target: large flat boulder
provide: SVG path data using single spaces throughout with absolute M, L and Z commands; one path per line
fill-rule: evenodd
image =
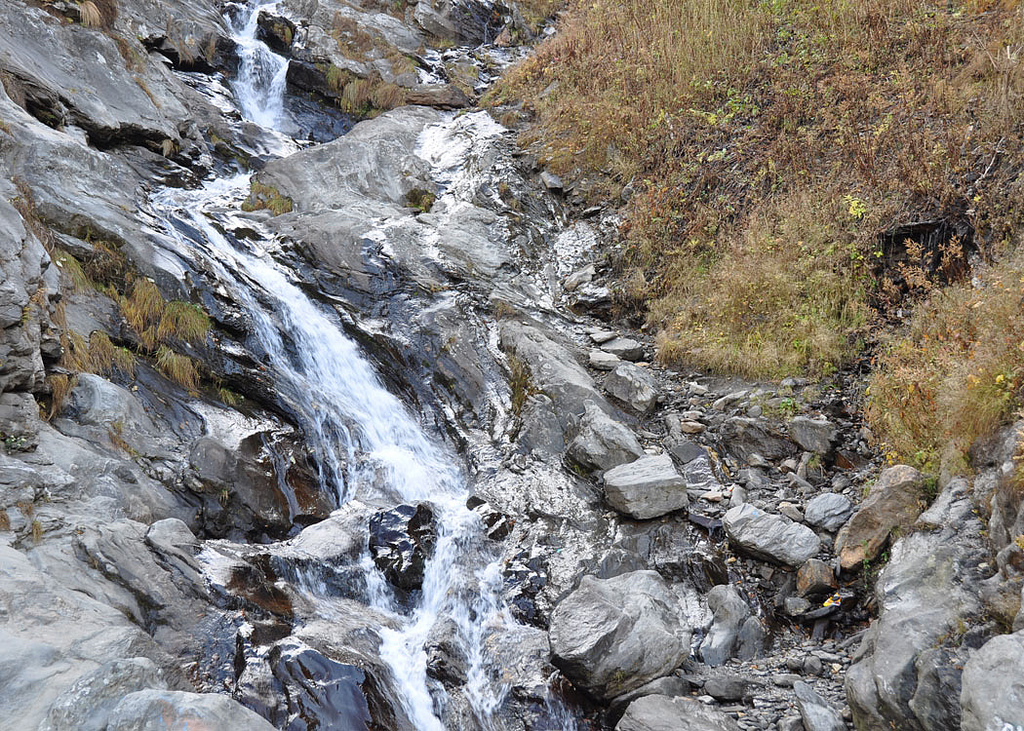
M 144 690 L 128 694 L 121 700 L 111 713 L 108 727 L 124 731 L 152 731 L 163 728 L 195 728 L 207 731 L 237 731 L 242 728 L 248 731 L 273 731 L 274 726 L 227 695 L 190 693 L 179 691 Z
M 746 503 L 729 510 L 725 515 L 723 521 L 725 531 L 730 541 L 739 549 L 757 558 L 781 564 L 797 567 L 816 554 L 820 547 L 820 540 L 812 530 L 783 516 L 765 512 Z
M 585 575 L 579 586 L 556 607 L 552 615 L 549 635 L 554 663 L 577 685 L 600 699 L 610 699 L 635 689 L 656 678 L 669 674 L 678 667 L 689 654 L 692 630 L 686 615 L 686 606 L 672 587 L 655 571 L 635 571 L 604 580 Z
M 632 702 L 616 726 L 614 731 L 738 731 L 739 727 L 733 719 L 718 710 L 708 707 L 693 699 L 682 697 L 671 697 L 663 695 L 647 695 Z
M 666 454 L 643 457 L 633 462 L 615 467 L 604 474 L 604 491 L 607 501 L 617 510 L 638 519 L 648 519 L 662 516 L 668 513 L 687 508 L 689 500 L 686 481 L 677 471 L 670 456 Z

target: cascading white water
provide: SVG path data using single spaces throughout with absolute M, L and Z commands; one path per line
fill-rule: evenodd
M 500 603 L 500 566 L 467 556 L 464 548 L 482 533 L 478 515 L 464 507 L 468 493 L 454 457 L 428 439 L 406 407 L 385 388 L 353 342 L 340 329 L 340 323 L 312 302 L 267 253 L 247 250 L 233 244 L 209 220 L 204 209 L 216 201 L 242 201 L 249 176 L 218 179 L 195 191 L 167 190 L 152 201 L 169 223 L 168 230 L 194 257 L 201 257 L 253 320 L 255 334 L 265 350 L 278 388 L 292 397 L 324 472 L 325 483 L 339 485 L 339 501 L 354 493 L 411 503 L 428 500 L 434 507 L 438 530 L 435 552 L 427 562 L 420 599 L 409 617 L 403 617 L 372 562 L 364 558 L 372 600 L 378 609 L 394 614 L 401 623 L 401 630 L 382 629 L 381 656 L 394 673 L 406 712 L 420 730 L 442 730 L 428 687 L 424 646 L 428 633 L 442 614 L 455 619 L 470 662 L 467 697 L 482 723 L 500 703 L 505 688 L 495 688 L 488 678 L 482 644 L 488 621 L 510 621 Z M 480 564 L 474 573 L 467 563 L 475 560 Z M 469 581 L 473 586 L 459 587 L 459 581 Z
M 271 129 L 279 129 L 284 117 L 284 95 L 288 65 L 287 59 L 275 53 L 264 43 L 257 38 L 258 20 L 261 11 L 274 11 L 278 2 L 261 2 L 257 0 L 248 0 L 247 4 L 229 20 L 233 40 L 236 44 L 239 66 L 232 88 L 241 111 L 246 118 L 259 125 Z
M 322 484 L 336 489 L 339 503 L 355 495 L 396 503 L 430 502 L 438 528 L 434 552 L 426 563 L 421 593 L 411 611 L 403 610 L 367 553 L 363 558 L 368 596 L 376 609 L 393 615 L 397 629 L 382 628 L 380 656 L 391 669 L 404 711 L 417 728 L 427 731 L 444 731 L 435 706 L 435 695 L 444 691 L 428 687 L 425 642 L 440 616 L 453 619 L 469 665 L 465 695 L 480 727 L 489 729 L 494 711 L 499 707 L 508 688 L 492 680 L 483 643 L 492 628 L 515 624 L 501 600 L 501 565 L 488 556 L 479 517 L 466 507 L 468 490 L 454 455 L 428 438 L 411 412 L 383 385 L 354 342 L 345 335 L 336 314 L 309 299 L 270 254 L 274 239 L 238 241 L 223 234 L 224 224 L 248 192 L 249 175 L 214 179 L 198 190 L 167 189 L 151 201 L 180 249 L 207 263 L 206 268 L 249 315 L 276 387 L 296 413 L 319 466 Z M 258 12 L 275 8 L 276 4 L 251 0 L 233 22 L 241 63 L 232 87 L 244 116 L 266 129 L 283 131 L 286 61 L 256 38 Z

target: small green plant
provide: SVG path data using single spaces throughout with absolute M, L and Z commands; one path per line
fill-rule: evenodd
M 34 543 L 38 544 L 42 539 L 44 532 L 43 526 L 38 519 L 33 519 L 30 525 L 30 532 Z
M 6 510 L 0 509 L 0 530 L 5 532 L 11 530 L 11 525 L 10 518 Z

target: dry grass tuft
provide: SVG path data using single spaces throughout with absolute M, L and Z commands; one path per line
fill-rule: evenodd
M 511 401 L 512 413 L 517 416 L 521 414 L 528 397 L 538 392 L 532 378 L 532 373 L 528 364 L 520 358 L 510 354 L 508 358 L 509 372 L 509 383 L 511 391 Z
M 878 358 L 869 386 L 866 415 L 880 446 L 893 458 L 933 471 L 942 466 L 955 473 L 966 469 L 966 452 L 975 440 L 986 435 L 1014 417 L 1021 407 L 1024 379 L 1024 258 L 1018 255 L 1007 261 L 985 269 L 975 276 L 976 286 L 964 283 L 932 291 L 929 297 L 918 305 L 905 332 L 892 338 Z
M 93 0 L 83 0 L 78 7 L 82 24 L 87 27 L 96 28 L 100 27 L 103 23 L 103 17 L 99 9 Z
M 143 347 L 148 350 L 154 349 L 158 341 L 158 328 L 162 318 L 166 302 L 153 281 L 143 277 L 134 279 L 130 294 L 126 297 L 119 297 L 119 303 L 122 315 L 130 327 L 137 335 Z
M 156 353 L 156 367 L 171 380 L 191 391 L 195 391 L 198 387 L 200 379 L 199 372 L 195 362 L 190 357 L 176 353 L 165 346 L 161 346 Z
M 51 392 L 49 405 L 44 414 L 46 420 L 50 421 L 59 413 L 67 396 L 74 388 L 77 384 L 77 377 L 72 375 L 60 374 L 54 374 L 47 377 L 47 381 L 50 387 Z
M 172 337 L 191 343 L 199 343 L 205 340 L 212 326 L 209 316 L 198 306 L 191 303 L 179 301 L 170 301 L 164 308 L 157 331 L 158 339 L 163 340 Z

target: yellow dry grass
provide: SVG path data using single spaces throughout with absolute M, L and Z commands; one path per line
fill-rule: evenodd
M 874 325 L 872 313 L 893 303 L 894 288 L 882 286 L 894 273 L 879 234 L 907 221 L 934 219 L 968 223 L 984 256 L 998 255 L 1020 223 L 1021 210 L 1009 204 L 1014 160 L 1024 156 L 1020 123 L 1024 90 L 1024 24 L 1018 2 L 957 2 L 933 6 L 907 0 L 777 0 L 755 3 L 738 0 L 580 0 L 570 3 L 556 36 L 508 75 L 488 98 L 491 104 L 521 103 L 537 122 L 522 138 L 550 169 L 569 177 L 596 200 L 631 190 L 617 265 L 621 314 L 643 317 L 661 330 L 660 356 L 665 362 L 755 377 L 779 377 L 800 372 L 827 373 L 857 358 Z

